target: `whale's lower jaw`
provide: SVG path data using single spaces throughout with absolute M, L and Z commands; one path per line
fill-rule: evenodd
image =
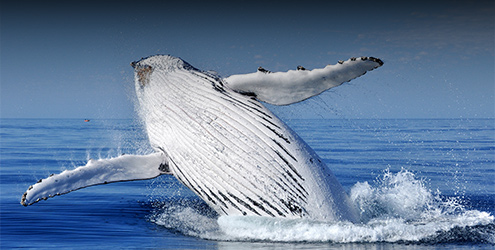
M 165 56 L 156 56 L 136 62 L 136 67 L 153 69 L 144 86 L 140 83 L 144 80 L 136 73 L 136 89 L 140 107 L 140 113 L 145 122 L 147 131 L 151 144 L 158 150 L 162 150 L 170 156 L 171 171 L 178 179 L 204 200 L 220 214 L 231 215 L 249 215 L 294 218 L 306 217 L 317 220 L 333 221 L 342 220 L 356 221 L 357 215 L 342 187 L 319 157 L 287 126 L 252 96 L 244 95 L 232 90 L 220 78 L 198 70 L 192 67 L 171 67 L 168 63 L 173 61 L 176 66 L 176 58 Z

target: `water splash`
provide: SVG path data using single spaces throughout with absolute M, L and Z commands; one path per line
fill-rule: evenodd
M 158 208 L 149 218 L 150 221 L 175 231 L 186 235 L 208 239 L 221 239 L 225 237 L 218 225 L 216 212 L 206 205 L 202 200 L 196 199 L 191 200 L 189 199 L 181 199 L 179 200 L 172 200 L 156 202 L 153 205 Z
M 352 187 L 350 197 L 358 208 L 360 212 L 362 222 L 368 222 L 372 219 L 381 219 L 398 218 L 410 221 L 420 220 L 464 212 L 464 207 L 460 204 L 460 200 L 454 197 L 446 199 L 442 199 L 439 191 L 432 192 L 427 186 L 425 180 L 416 179 L 414 173 L 403 169 L 396 174 L 391 173 L 388 169 L 384 171 L 383 177 L 379 178 L 373 186 L 364 181 L 364 183 L 358 182 Z
M 332 242 L 336 243 L 367 242 L 402 242 L 421 243 L 466 242 L 495 244 L 495 231 L 494 216 L 486 212 L 467 209 L 458 198 L 443 198 L 438 191 L 433 192 L 427 188 L 427 181 L 419 179 L 410 171 L 404 169 L 394 174 L 388 170 L 373 184 L 357 182 L 351 189 L 351 198 L 360 212 L 362 222 L 354 224 L 349 222 L 329 223 L 299 219 L 293 220 L 278 218 L 239 216 L 224 216 L 218 217 L 205 205 L 199 200 L 195 201 L 162 203 L 150 220 L 155 223 L 184 234 L 207 239 L 229 241 L 261 241 L 284 242 Z

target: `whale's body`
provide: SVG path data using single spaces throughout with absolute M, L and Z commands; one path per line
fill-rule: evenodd
M 311 71 L 298 70 L 281 73 L 267 73 L 259 71 L 252 74 L 236 75 L 223 79 L 216 75 L 196 69 L 179 58 L 159 54 L 131 63 L 135 70 L 136 92 L 139 103 L 139 114 L 144 121 L 149 140 L 156 153 L 145 156 L 123 156 L 112 159 L 93 161 L 84 166 L 48 178 L 33 186 L 24 194 L 21 203 L 27 205 L 43 199 L 88 186 L 127 180 L 153 178 L 162 174 L 172 174 L 221 215 L 240 215 L 303 218 L 326 221 L 358 221 L 358 216 L 342 186 L 316 153 L 294 132 L 258 100 L 280 105 L 285 105 L 306 99 L 382 65 L 378 58 L 357 58 Z

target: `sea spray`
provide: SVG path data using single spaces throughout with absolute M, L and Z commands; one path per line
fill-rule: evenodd
M 434 195 L 426 186 L 425 181 L 416 179 L 414 173 L 403 169 L 396 174 L 391 173 L 388 168 L 384 173 L 383 177 L 377 180 L 375 186 L 371 186 L 368 182 L 357 182 L 351 189 L 350 197 L 358 208 L 360 212 L 362 221 L 367 223 L 370 219 L 377 218 L 398 218 L 406 220 L 413 220 L 423 218 L 426 214 L 435 213 L 448 207 L 449 202 L 445 203 L 439 198 L 439 191 Z
M 150 221 L 180 233 L 191 236 L 209 239 L 221 239 L 225 237 L 218 227 L 216 212 L 209 207 L 202 201 L 196 198 L 191 200 L 189 199 L 183 198 L 179 200 L 155 201 L 153 205 L 158 208 L 149 218 Z
M 190 200 L 170 201 L 160 204 L 155 212 L 150 218 L 152 222 L 183 234 L 206 239 L 229 241 L 307 242 L 329 242 L 336 243 L 379 242 L 437 243 L 451 242 L 461 238 L 463 242 L 494 243 L 495 228 L 494 216 L 489 213 L 465 208 L 457 198 L 442 198 L 438 191 L 433 192 L 427 188 L 427 181 L 418 179 L 411 171 L 403 169 L 399 172 L 394 174 L 388 170 L 373 183 L 361 182 L 356 183 L 351 189 L 351 198 L 360 211 L 361 217 L 361 223 L 338 222 L 334 223 L 324 222 L 301 219 L 291 219 L 249 216 L 215 216 L 210 209 L 199 200 Z

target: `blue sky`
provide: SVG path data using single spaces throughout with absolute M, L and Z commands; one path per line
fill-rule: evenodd
M 302 65 L 309 69 L 317 68 L 356 56 L 372 56 L 380 58 L 385 62 L 384 66 L 358 79 L 302 103 L 285 107 L 269 107 L 282 117 L 378 118 L 495 118 L 495 27 L 495 5 L 493 1 L 341 1 L 337 3 L 322 1 L 232 1 L 228 2 L 178 1 L 171 3 L 167 1 L 2 1 L 0 5 L 1 12 L 0 91 L 2 118 L 134 118 L 133 87 L 133 72 L 129 62 L 154 54 L 169 54 L 180 57 L 200 69 L 217 71 L 222 76 L 254 72 L 259 65 L 272 71 L 285 71 Z

